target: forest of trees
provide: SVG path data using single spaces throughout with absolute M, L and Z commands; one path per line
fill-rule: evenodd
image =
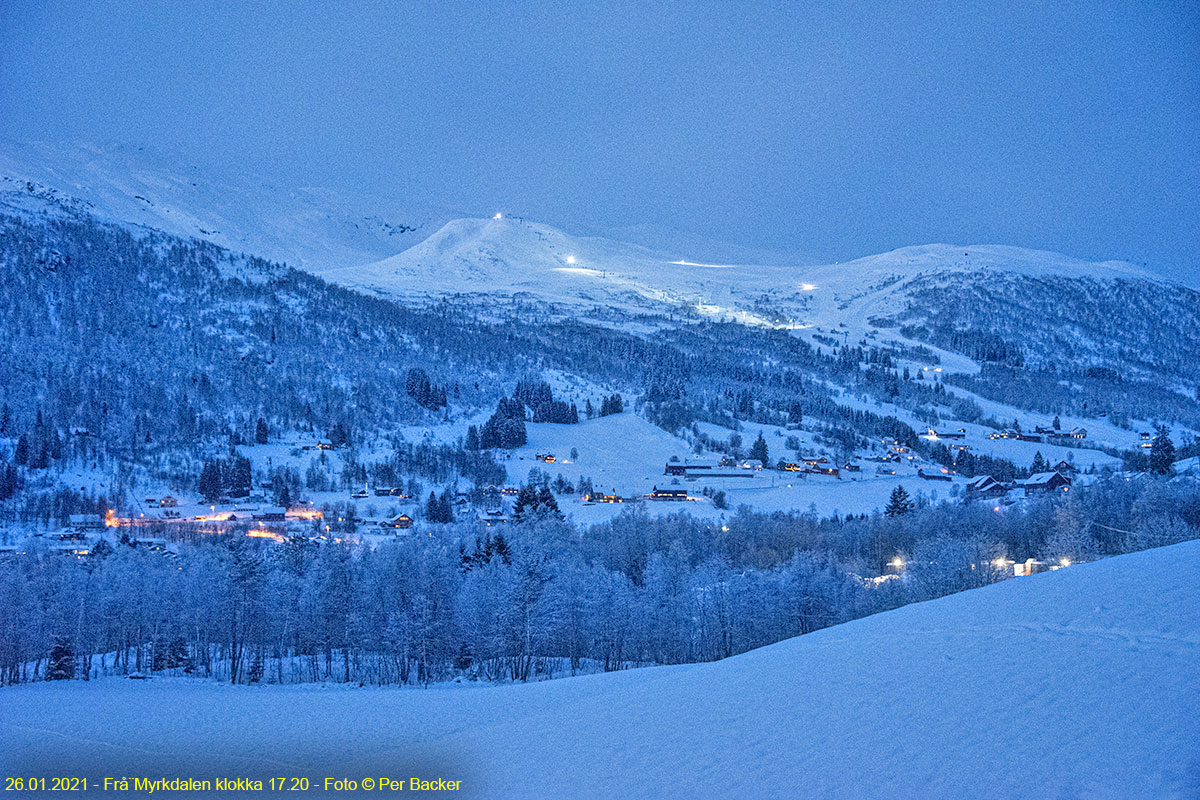
M 823 519 L 795 513 L 758 514 L 744 509 L 716 525 L 681 514 L 653 519 L 634 508 L 594 528 L 575 529 L 533 495 L 521 521 L 500 534 L 470 522 L 453 522 L 433 536 L 409 535 L 375 548 L 296 537 L 278 545 L 237 536 L 182 547 L 178 558 L 118 544 L 81 561 L 36 549 L 2 564 L 0 580 L 0 678 L 4 683 L 161 670 L 241 683 L 324 681 L 371 683 L 427 683 L 460 675 L 483 680 L 531 680 L 553 674 L 717 659 L 874 612 L 1011 577 L 1011 567 L 996 567 L 993 559 L 1038 557 L 1075 563 L 1200 536 L 1200 500 L 1190 483 L 1114 479 L 1061 497 L 1040 499 L 998 514 L 985 505 L 930 505 L 918 498 L 893 498 L 895 514 Z M 908 567 L 894 580 L 873 581 L 898 556 Z

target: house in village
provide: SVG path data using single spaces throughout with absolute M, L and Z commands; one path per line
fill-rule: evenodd
M 1071 479 L 1056 471 L 1035 474 L 1024 480 L 1017 483 L 1017 487 L 1024 489 L 1026 496 L 1051 492 L 1069 490 L 1071 483 Z
M 263 522 L 284 522 L 286 519 L 286 508 L 278 506 L 268 506 L 260 509 L 251 513 L 251 517 L 254 521 Z
M 667 463 L 665 469 L 664 474 L 670 476 L 694 476 L 698 474 L 706 474 L 715 468 L 711 465 L 703 464 Z
M 401 514 L 391 519 L 379 523 L 381 527 L 396 529 L 407 529 L 412 527 L 414 523 L 413 518 L 406 514 Z
M 927 431 L 928 436 L 939 439 L 966 439 L 966 430 L 962 428 L 951 431 L 937 431 L 930 427 Z
M 1048 565 L 1044 562 L 1030 558 L 1023 562 L 1018 562 L 1014 564 L 1014 576 L 1026 576 L 1047 571 Z
M 1059 472 L 1065 475 L 1074 474 L 1080 472 L 1077 466 L 1065 460 L 1061 460 L 1052 467 L 1052 471 Z
M 601 491 L 595 490 L 586 496 L 585 500 L 594 503 L 621 503 L 625 502 L 624 498 L 615 493 L 605 493 Z
M 48 550 L 53 553 L 80 558 L 87 556 L 90 552 L 90 546 L 85 542 L 77 542 L 67 541 L 65 542 L 57 542 L 49 545 Z
M 135 548 L 144 549 L 154 551 L 167 551 L 167 540 L 157 537 L 135 537 L 130 540 L 130 545 Z
M 964 498 L 969 499 L 1000 498 L 1007 494 L 1009 487 L 989 475 L 982 475 L 974 478 L 967 483 L 964 489 Z
M 919 468 L 917 473 L 918 477 L 925 480 L 951 482 L 953 478 L 948 474 L 944 474 L 939 472 L 931 473 L 927 473 Z
M 480 521 L 486 526 L 490 527 L 510 523 L 511 519 L 502 508 L 490 508 L 479 512 Z
M 98 531 L 103 530 L 105 526 L 104 517 L 98 514 L 72 514 L 69 518 L 69 523 L 71 528 L 76 531 Z
M 50 541 L 68 541 L 80 542 L 88 540 L 89 534 L 81 530 L 70 528 L 65 528 L 57 532 L 46 536 Z
M 686 489 L 681 489 L 667 488 L 661 489 L 655 486 L 649 494 L 644 495 L 645 499 L 653 501 L 686 501 L 690 499 Z

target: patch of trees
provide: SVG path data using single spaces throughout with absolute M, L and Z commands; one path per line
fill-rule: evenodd
M 478 435 L 479 446 L 483 449 L 497 448 L 508 449 L 517 448 L 526 444 L 527 438 L 525 423 L 525 404 L 519 400 L 502 397 L 499 401 L 496 410 L 486 422 Z
M 252 490 L 252 471 L 250 459 L 239 455 L 234 455 L 226 460 L 206 460 L 197 479 L 197 489 L 207 503 L 216 503 L 227 497 L 239 498 L 248 496 Z
M 446 407 L 447 403 L 447 395 L 445 387 L 433 385 L 428 375 L 422 368 L 411 368 L 406 375 L 405 384 L 406 393 L 419 405 L 429 410 L 436 411 Z
M 518 380 L 512 398 L 530 409 L 532 422 L 543 423 L 577 424 L 580 420 L 576 405 L 554 399 L 550 385 L 544 381 Z
M 612 395 L 603 397 L 599 413 L 600 417 L 623 413 L 624 409 L 624 402 L 622 396 L 618 393 Z
M 431 491 L 425 505 L 425 519 L 432 523 L 450 523 L 454 522 L 453 501 L 451 490 L 447 488 L 439 495 Z
M 820 518 L 813 514 L 737 512 L 719 521 L 699 520 L 685 513 L 651 517 L 634 505 L 605 524 L 577 530 L 553 513 L 528 512 L 499 538 L 472 522 L 452 522 L 439 537 L 402 537 L 373 548 L 295 536 L 279 544 L 233 536 L 181 544 L 178 559 L 120 543 L 84 560 L 64 559 L 38 542 L 0 571 L 0 602 L 17 625 L 0 625 L 0 683 L 79 678 L 144 671 L 201 676 L 236 683 L 330 681 L 381 684 L 424 684 L 460 675 L 483 680 L 530 680 L 552 674 L 714 660 L 875 612 L 1011 578 L 1011 570 L 993 566 L 997 558 L 1081 561 L 1200 537 L 1200 497 L 1189 482 L 1114 479 L 1058 496 L 1033 499 L 996 515 L 987 505 L 929 504 L 897 494 L 889 505 L 896 513 Z M 884 573 L 895 557 L 906 565 L 901 579 L 877 584 L 862 579 Z

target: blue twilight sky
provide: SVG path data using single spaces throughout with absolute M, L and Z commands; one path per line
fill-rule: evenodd
M 289 183 L 357 187 L 483 213 L 501 209 L 584 233 L 637 225 L 664 226 L 748 246 L 835 260 L 927 242 L 998 243 L 1050 249 L 1088 258 L 1125 258 L 1179 278 L 1200 273 L 1200 11 L 1197 2 L 807 3 L 507 2 L 503 3 L 81 2 L 0 1 L 0 137 L 147 144 L 199 162 L 225 163 Z

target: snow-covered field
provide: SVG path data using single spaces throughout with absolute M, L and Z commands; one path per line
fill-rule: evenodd
M 1182 798 L 1200 794 L 1200 670 L 1200 605 L 1194 592 L 1200 568 L 1200 542 L 1191 542 L 1003 583 L 863 619 L 716 663 L 640 670 L 498 688 L 371 689 L 323 686 L 237 687 L 177 679 L 24 685 L 0 690 L 0 769 L 4 774 L 151 777 L 308 776 L 319 787 L 323 778 L 436 777 L 463 781 L 461 796 L 495 798 L 645 797 Z

